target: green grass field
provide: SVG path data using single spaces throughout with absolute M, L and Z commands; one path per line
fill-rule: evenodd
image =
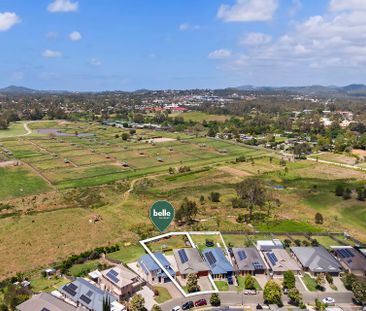
M 215 281 L 214 281 L 219 291 L 227 291 L 229 290 L 229 286 L 227 282 L 225 281 L 221 281 L 217 280 Z
M 305 273 L 303 277 L 304 284 L 305 284 L 308 289 L 308 290 L 312 292 L 317 291 L 317 284 L 314 278 L 312 278 L 309 274 Z
M 154 290 L 157 290 L 159 294 L 160 295 L 154 296 L 154 300 L 158 303 L 163 303 L 171 299 L 172 297 L 169 292 L 165 287 L 154 286 Z
M 1 168 L 0 166 L 0 199 L 5 199 L 13 197 L 21 197 L 48 191 L 51 189 L 46 182 L 40 177 L 36 175 L 31 171 L 24 167 L 11 167 Z
M 26 132 L 23 125 L 23 122 L 17 122 L 15 123 L 11 123 L 8 129 L 4 130 L 0 130 L 0 139 L 2 138 L 15 137 L 20 136 L 26 134 Z

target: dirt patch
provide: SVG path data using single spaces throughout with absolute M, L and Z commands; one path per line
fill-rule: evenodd
M 162 137 L 161 138 L 157 138 L 149 139 L 148 142 L 158 143 L 165 142 L 175 141 L 177 139 L 172 138 Z
M 18 166 L 21 164 L 19 161 L 3 161 L 5 162 L 0 162 L 0 167 Z
M 241 170 L 226 166 L 222 167 L 219 167 L 218 170 L 225 172 L 238 177 L 244 177 L 251 176 L 253 175 L 249 173 Z
M 358 155 L 365 157 L 366 157 L 366 150 L 358 149 L 353 149 L 352 152 L 353 154 Z

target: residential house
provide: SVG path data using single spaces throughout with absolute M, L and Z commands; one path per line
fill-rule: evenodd
M 272 276 L 273 275 L 281 275 L 285 272 L 288 271 L 292 271 L 296 273 L 300 273 L 301 269 L 294 259 L 291 257 L 285 249 L 272 249 L 271 251 L 265 252 L 264 253 L 264 257 L 266 261 L 270 268 Z
M 350 246 L 333 246 L 332 249 L 334 253 L 344 269 L 348 272 L 358 276 L 366 276 L 366 257 L 362 253 Z
M 210 270 L 207 264 L 203 259 L 196 248 L 184 248 L 180 249 L 173 249 L 174 256 L 177 264 L 178 269 L 177 274 L 185 278 L 188 274 L 193 273 L 199 276 L 207 276 Z
M 234 270 L 231 264 L 221 248 L 207 248 L 203 250 L 202 254 L 204 258 L 208 264 L 211 273 L 214 278 L 231 278 L 234 272 Z
M 322 245 L 317 247 L 291 247 L 291 251 L 294 255 L 298 262 L 303 268 L 304 270 L 309 272 L 314 275 L 321 273 L 328 273 L 337 276 L 341 272 L 341 268 L 339 263 Z
M 103 311 L 103 304 L 105 301 L 109 301 L 112 303 L 117 302 L 118 298 L 114 295 L 102 290 L 83 278 L 78 277 L 74 281 L 59 288 L 59 291 L 65 299 L 69 300 L 77 306 L 83 306 L 86 310 L 93 311 Z M 121 305 L 120 311 L 125 308 Z
M 22 303 L 16 307 L 16 311 L 47 311 L 45 310 L 52 311 L 73 311 L 84 310 L 81 308 L 79 308 L 67 303 L 64 301 L 48 293 L 42 293 L 33 296 L 28 300 Z
M 140 275 L 143 279 L 152 284 L 157 283 L 165 283 L 170 281 L 169 277 L 153 258 L 148 253 L 138 259 L 137 266 L 140 270 Z M 171 266 L 171 265 L 165 256 L 160 252 L 155 252 L 153 254 L 159 262 L 168 272 L 173 278 L 177 275 Z
M 258 274 L 264 274 L 267 269 L 265 264 L 260 254 L 257 249 L 253 247 L 247 248 L 232 248 L 231 253 L 235 260 L 234 266 L 235 270 L 238 274 L 246 274 L 248 273 L 253 275 Z
M 126 300 L 139 290 L 141 289 L 145 282 L 136 274 L 127 268 L 122 265 L 118 265 L 118 266 L 102 271 L 99 280 L 99 284 L 101 288 L 106 290 L 117 296 L 121 300 Z

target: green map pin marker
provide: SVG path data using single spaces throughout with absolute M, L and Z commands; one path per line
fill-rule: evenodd
M 161 233 L 162 232 L 170 225 L 173 220 L 175 215 L 175 211 L 173 206 L 167 201 L 162 200 L 156 202 L 151 206 L 150 211 L 150 218 L 153 223 L 158 229 Z

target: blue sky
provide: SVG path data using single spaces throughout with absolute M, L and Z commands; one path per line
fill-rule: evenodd
M 278 86 L 319 84 L 328 85 L 343 85 L 351 83 L 366 83 L 364 76 L 366 64 L 366 0 L 103 0 L 0 0 L 0 7 L 0 86 L 15 84 L 40 89 L 95 90 L 132 90 L 142 88 L 156 89 L 177 88 L 216 88 L 249 84 Z

